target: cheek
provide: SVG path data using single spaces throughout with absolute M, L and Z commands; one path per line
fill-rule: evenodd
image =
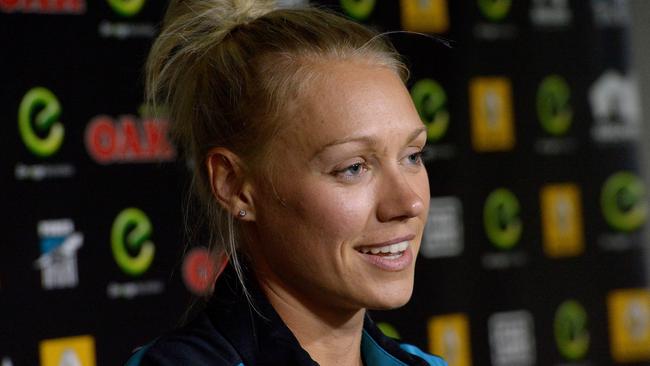
M 374 195 L 368 190 L 337 186 L 333 187 L 329 185 L 313 183 L 303 186 L 304 188 L 294 193 L 288 207 L 293 213 L 296 222 L 305 230 L 305 234 L 314 236 L 313 241 L 329 240 L 339 243 L 356 239 L 362 234 L 373 212 L 374 202 Z

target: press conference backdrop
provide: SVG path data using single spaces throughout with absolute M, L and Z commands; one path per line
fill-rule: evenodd
M 641 104 L 628 50 L 631 13 L 623 0 L 456 0 L 342 0 L 318 2 L 381 31 L 406 30 L 389 36 L 409 62 L 412 72 L 408 87 L 429 134 L 425 155 L 432 195 L 428 223 L 418 262 L 413 300 L 400 310 L 372 313 L 386 333 L 446 357 L 451 366 L 596 365 L 650 365 L 650 293 L 646 288 L 644 245 L 647 200 L 643 181 Z M 195 295 L 204 294 L 213 274 L 203 243 L 191 243 L 186 250 L 181 213 L 187 170 L 166 135 L 168 121 L 153 118 L 142 104 L 142 66 L 166 2 L 139 0 L 0 0 L 0 91 L 0 149 L 3 238 L 0 248 L 0 365 L 121 365 L 133 348 L 178 325 Z

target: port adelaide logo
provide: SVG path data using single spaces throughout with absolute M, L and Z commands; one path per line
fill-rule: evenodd
M 82 233 L 76 231 L 74 223 L 71 219 L 65 218 L 66 219 L 43 220 L 38 223 L 38 236 L 40 240 L 40 248 L 41 254 L 34 264 L 35 268 L 41 271 L 41 281 L 43 289 L 50 290 L 69 288 L 77 287 L 79 280 L 77 262 L 77 251 L 82 247 L 84 238 Z

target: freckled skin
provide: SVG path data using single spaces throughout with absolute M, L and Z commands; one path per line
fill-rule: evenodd
M 311 308 L 320 308 L 335 312 L 357 312 L 363 309 L 385 309 L 399 307 L 407 302 L 412 292 L 415 260 L 405 269 L 398 271 L 386 271 L 368 262 L 355 248 L 364 245 L 376 244 L 411 235 L 409 250 L 415 258 L 420 244 L 429 204 L 429 185 L 425 167 L 410 158 L 424 147 L 426 133 L 415 133 L 423 127 L 409 94 L 397 75 L 388 69 L 361 63 L 327 61 L 320 66 L 324 76 L 317 78 L 294 103 L 297 112 L 290 115 L 270 149 L 272 162 L 275 192 L 269 183 L 261 179 L 257 181 L 254 195 L 255 215 L 248 254 L 265 290 L 280 294 Z M 333 142 L 355 136 L 362 139 L 323 148 Z M 355 169 L 344 169 L 359 162 L 366 166 L 359 175 Z

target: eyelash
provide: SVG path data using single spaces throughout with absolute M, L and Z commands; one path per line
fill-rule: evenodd
M 357 162 L 343 169 L 335 171 L 335 175 L 347 180 L 351 180 L 358 177 L 366 171 L 368 170 L 368 165 L 364 162 Z M 346 174 L 346 172 L 348 172 L 355 167 L 356 167 L 363 170 L 359 173 Z
M 419 150 L 418 152 L 411 154 L 410 153 L 407 157 L 409 158 L 414 157 L 416 158 L 416 161 L 414 163 L 414 165 L 422 165 L 423 162 L 422 159 L 423 150 Z
M 342 169 L 334 172 L 335 175 L 347 180 L 351 180 L 356 178 L 360 176 L 368 170 L 368 165 L 364 162 L 357 162 Z M 407 158 L 410 160 L 412 157 L 416 160 L 411 162 L 414 165 L 419 166 L 423 164 L 422 157 L 423 151 L 419 149 L 419 151 L 408 155 Z M 347 174 L 346 173 L 351 171 L 351 169 L 363 169 L 357 173 Z

